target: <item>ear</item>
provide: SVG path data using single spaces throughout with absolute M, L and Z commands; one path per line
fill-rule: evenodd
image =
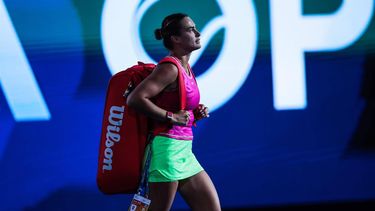
M 172 35 L 171 38 L 172 42 L 177 43 L 181 42 L 179 37 L 174 35 Z

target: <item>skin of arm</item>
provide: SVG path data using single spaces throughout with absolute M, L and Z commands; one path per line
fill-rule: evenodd
M 153 72 L 136 87 L 127 98 L 127 104 L 139 112 L 143 113 L 147 116 L 153 119 L 164 122 L 166 121 L 166 113 L 167 111 L 159 107 L 153 103 L 150 99 L 156 96 L 165 89 L 177 81 L 178 73 L 178 68 L 174 64 L 168 63 L 158 64 Z M 172 123 L 179 125 L 185 125 L 190 117 L 186 117 L 186 112 L 183 110 L 173 114 Z

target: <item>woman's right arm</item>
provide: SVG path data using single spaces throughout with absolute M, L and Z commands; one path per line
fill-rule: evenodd
M 164 63 L 156 66 L 156 69 L 134 89 L 130 94 L 127 99 L 127 104 L 131 107 L 138 111 L 143 113 L 147 116 L 156 120 L 161 121 L 167 121 L 166 115 L 167 111 L 159 107 L 153 103 L 150 99 L 156 96 L 161 92 L 168 86 L 176 81 L 178 76 L 178 69 L 174 64 L 170 63 Z M 179 111 L 173 115 L 172 123 L 180 125 L 185 125 L 189 117 L 185 117 L 185 111 Z

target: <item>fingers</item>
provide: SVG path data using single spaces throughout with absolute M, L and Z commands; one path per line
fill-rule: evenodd
M 204 106 L 202 106 L 200 110 L 200 113 L 202 117 L 209 117 L 209 111 L 208 107 Z
M 208 107 L 205 107 L 205 113 L 206 117 L 209 117 L 209 111 Z
M 188 125 L 190 118 L 190 112 L 186 111 L 185 111 L 184 115 L 185 119 L 185 125 Z
M 186 111 L 184 111 L 184 116 L 186 117 L 190 117 L 190 112 Z
M 189 111 L 181 110 L 176 114 L 177 123 L 175 124 L 182 126 L 188 126 L 190 119 L 190 115 L 191 115 Z
M 195 120 L 199 120 L 203 118 L 207 118 L 211 115 L 209 115 L 209 110 L 207 106 L 205 106 L 202 104 L 203 105 L 199 105 L 199 107 L 192 113 L 188 111 L 184 110 L 181 110 L 177 113 L 178 117 L 178 125 L 183 125 L 188 126 L 190 122 L 191 118 L 191 115 L 194 115 L 195 119 Z

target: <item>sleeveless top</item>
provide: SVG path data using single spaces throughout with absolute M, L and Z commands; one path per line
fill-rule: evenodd
M 177 62 L 173 63 L 178 67 L 178 71 L 182 71 L 185 85 L 186 93 L 186 106 L 185 110 L 190 113 L 190 117 L 189 122 L 187 126 L 183 126 L 173 125 L 169 123 L 164 122 L 160 122 L 154 121 L 154 127 L 156 123 L 160 129 L 160 124 L 167 124 L 168 126 L 161 131 L 153 135 L 158 135 L 180 140 L 193 140 L 193 136 L 192 127 L 194 121 L 194 117 L 193 110 L 197 108 L 199 104 L 200 100 L 200 95 L 197 83 L 193 73 L 189 65 L 188 69 L 190 76 L 177 58 L 171 57 Z M 179 107 L 180 99 L 178 87 L 172 91 L 167 91 L 165 90 L 155 97 L 155 104 L 160 107 L 168 111 L 175 113 L 179 111 Z M 162 59 L 160 63 L 165 63 Z

